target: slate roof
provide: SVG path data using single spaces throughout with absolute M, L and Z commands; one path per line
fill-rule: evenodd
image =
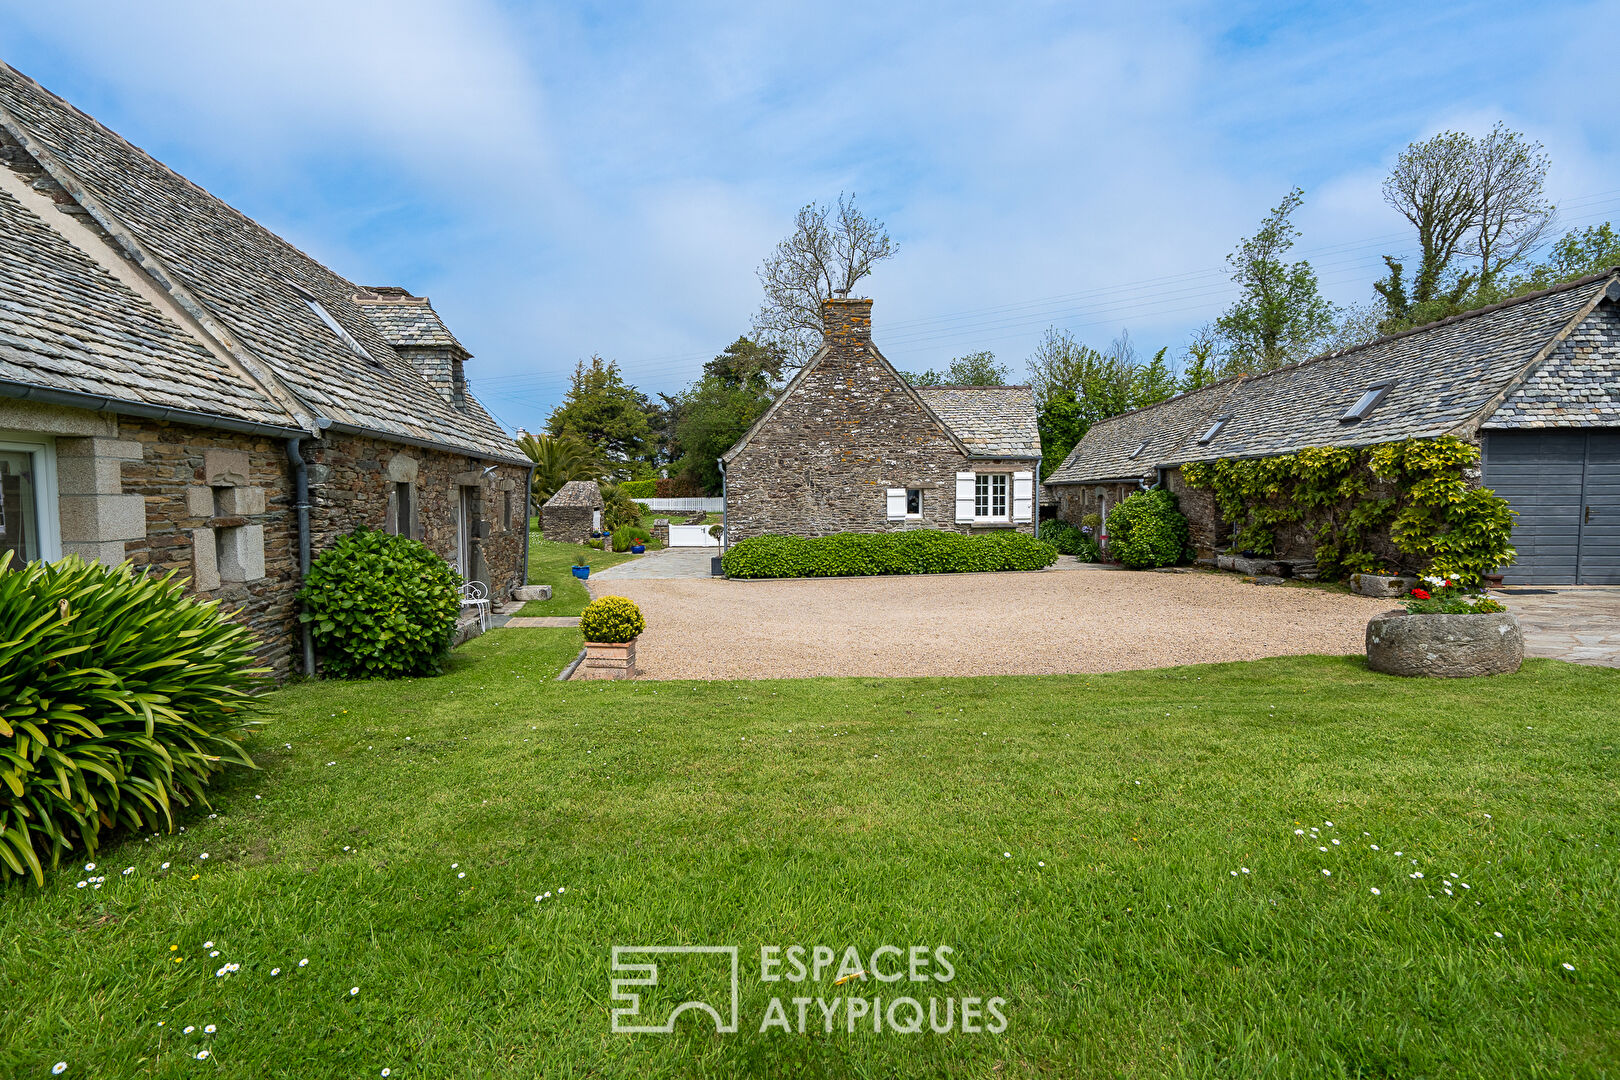
M 1040 447 L 1033 394 L 1029 387 L 938 386 L 916 388 L 917 394 L 942 422 L 954 432 L 972 455 L 987 457 L 1039 457 Z
M 599 509 L 604 508 L 604 502 L 598 485 L 595 481 L 575 480 L 566 483 L 544 504 L 544 508 L 580 507 Z
M 1553 350 L 1552 355 L 1512 392 L 1482 426 L 1487 429 L 1516 429 L 1569 426 L 1620 426 L 1620 310 L 1605 303 Z
M 391 346 L 353 299 L 359 288 L 4 64 L 0 64 L 0 117 L 54 178 L 87 207 L 116 238 L 121 231 L 156 258 L 146 269 L 161 285 L 167 278 L 192 295 L 232 339 L 314 412 L 334 423 L 376 434 L 426 442 L 486 457 L 514 460 L 512 442 L 481 407 L 457 410 L 436 393 Z M 334 334 L 290 283 L 309 293 L 377 362 L 367 362 Z
M 1356 446 L 1460 432 L 1486 415 L 1494 399 L 1508 390 L 1571 329 L 1576 318 L 1604 298 L 1616 276 L 1612 272 L 1583 279 L 1267 373 L 1237 378 L 1093 425 L 1047 483 L 1078 483 L 1152 475 L 1158 467 L 1220 458 L 1270 456 L 1313 446 Z M 1394 384 L 1369 417 L 1353 424 L 1338 419 L 1374 383 L 1388 379 Z M 1220 413 L 1232 417 L 1210 444 L 1195 441 Z M 1540 389 L 1526 389 L 1527 394 L 1554 392 L 1555 377 Z M 1150 446 L 1134 459 L 1129 456 L 1146 437 Z
M 1207 430 L 1238 380 L 1227 380 L 1195 393 L 1181 395 L 1161 403 L 1092 424 L 1079 446 L 1045 479 L 1047 485 L 1108 480 L 1132 480 L 1154 473 L 1158 463 L 1174 458 L 1182 446 Z
M 233 419 L 280 426 L 293 426 L 290 417 L 242 372 L 204 347 L 195 337 L 89 257 L 9 193 L 0 190 L 0 379 L 60 390 L 99 395 L 151 405 L 206 412 Z
M 462 351 L 462 355 L 470 355 L 442 321 L 427 298 L 410 296 L 401 290 L 372 288 L 357 293 L 354 299 L 380 335 L 391 345 L 406 347 L 446 347 Z

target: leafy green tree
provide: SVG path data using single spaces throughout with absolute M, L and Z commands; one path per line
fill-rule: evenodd
M 953 359 L 945 371 L 939 372 L 932 369 L 921 373 L 901 373 L 907 381 L 916 386 L 1005 386 L 1010 375 L 1010 368 L 996 363 L 994 353 L 986 350 Z
M 1537 290 L 1620 266 L 1620 239 L 1609 222 L 1600 225 L 1569 231 L 1552 245 L 1547 257 L 1513 282 L 1514 292 Z
M 1162 400 L 1176 393 L 1176 379 L 1163 348 L 1148 363 L 1141 362 L 1127 331 L 1113 342 L 1107 355 L 1075 341 L 1069 332 L 1050 327 L 1029 362 L 1030 380 L 1037 408 L 1037 422 L 1042 438 L 1042 476 L 1050 475 L 1094 422 Z
M 1207 324 L 1194 332 L 1186 348 L 1182 371 L 1177 387 L 1178 393 L 1186 393 L 1201 389 L 1220 380 L 1218 352 L 1219 348 L 1219 336 L 1213 324 Z
M 531 503 L 533 509 L 537 509 L 566 483 L 575 480 L 596 480 L 602 475 L 602 466 L 592 447 L 579 438 L 571 436 L 525 435 L 514 442 L 536 466 L 531 487 Z
M 617 364 L 593 354 L 589 363 L 578 363 L 563 401 L 548 418 L 548 429 L 553 436 L 571 436 L 589 443 L 612 472 L 629 474 L 656 449 L 649 420 L 650 402 L 622 379 Z
M 743 385 L 730 386 L 719 376 L 707 375 L 678 395 L 679 417 L 676 430 L 676 443 L 681 455 L 675 465 L 675 471 L 693 480 L 707 495 L 718 495 L 723 487 L 717 459 L 740 439 L 769 406 L 772 398 L 766 390 Z
M 1232 280 L 1241 288 L 1241 297 L 1215 322 L 1224 344 L 1226 374 L 1265 371 L 1310 357 L 1335 327 L 1335 307 L 1320 295 L 1316 276 L 1308 261 L 1287 263 L 1282 260 L 1300 235 L 1290 219 L 1303 201 L 1303 190 L 1296 188 L 1264 218 L 1254 236 L 1244 239 L 1228 259 Z
M 1178 380 L 1167 358 L 1169 347 L 1162 347 L 1147 364 L 1137 366 L 1132 373 L 1131 386 L 1132 408 L 1141 408 L 1174 396 L 1178 391 Z
M 745 387 L 760 391 L 768 390 L 780 382 L 785 364 L 782 350 L 768 344 L 762 344 L 746 336 L 740 336 L 720 354 L 705 364 L 703 376 L 715 378 L 723 385 L 730 388 Z

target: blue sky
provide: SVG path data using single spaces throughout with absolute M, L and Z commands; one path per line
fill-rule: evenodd
M 804 202 L 850 192 L 888 225 L 901 251 L 868 282 L 878 343 L 901 368 L 940 367 L 954 355 L 988 347 L 1018 372 L 1048 325 L 1101 347 L 1126 327 L 1144 351 L 1181 343 L 1231 299 L 1222 258 L 1294 184 L 1306 189 L 1299 253 L 1312 259 L 1332 300 L 1366 300 L 1382 254 L 1411 250 L 1406 224 L 1382 204 L 1379 183 L 1405 143 L 1451 126 L 1481 133 L 1499 118 L 1546 144 L 1554 163 L 1549 186 L 1568 227 L 1620 217 L 1620 121 L 1605 101 L 1603 43 L 1620 22 L 1620 4 L 959 4 L 813 5 L 632 3 L 560 5 L 289 0 L 271 5 L 58 3 L 3 5 L 0 56 L 353 280 L 427 293 L 471 351 L 473 388 L 508 425 L 542 426 L 576 360 L 600 351 L 647 392 L 674 391 L 747 326 L 760 297 L 753 271 Z

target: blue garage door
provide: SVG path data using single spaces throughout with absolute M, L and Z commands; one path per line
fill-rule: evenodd
M 1620 429 L 1564 429 L 1487 433 L 1484 451 L 1484 481 L 1517 512 L 1513 540 L 1519 559 L 1504 572 L 1508 584 L 1620 584 Z

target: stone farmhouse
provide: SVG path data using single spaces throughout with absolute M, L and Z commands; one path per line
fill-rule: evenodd
M 818 536 L 841 532 L 877 532 L 930 528 L 973 533 L 997 529 L 1036 530 L 1034 488 L 1040 450 L 1033 397 L 1028 387 L 911 387 L 872 342 L 870 299 L 834 298 L 823 302 L 824 344 L 745 435 L 720 458 L 724 481 L 726 535 L 729 543 L 760 534 Z
M 463 368 L 469 357 L 426 300 L 396 288 L 361 288 L 317 262 L 12 69 L 0 64 L 0 514 L 0 549 L 26 561 L 70 554 L 190 577 L 192 591 L 237 611 L 263 642 L 262 658 L 280 673 L 314 670 L 296 618 L 295 595 L 311 559 L 341 534 L 363 525 L 416 537 L 499 597 L 525 581 L 529 463 L 468 390 Z
M 1161 483 L 1178 496 L 1202 557 L 1224 548 L 1231 531 L 1207 491 L 1187 488 L 1179 466 L 1225 458 L 1265 457 L 1320 446 L 1358 446 L 1450 434 L 1482 446 L 1482 471 L 1471 479 L 1502 496 L 1517 513 L 1513 540 L 1518 562 L 1504 571 L 1507 583 L 1620 584 L 1620 271 L 1610 271 L 1270 372 L 1233 379 L 1095 424 L 1046 483 L 1057 497 L 1059 516 L 1072 522 L 1111 506 L 1135 490 Z M 1312 537 L 1279 535 L 1278 559 L 1310 560 Z

